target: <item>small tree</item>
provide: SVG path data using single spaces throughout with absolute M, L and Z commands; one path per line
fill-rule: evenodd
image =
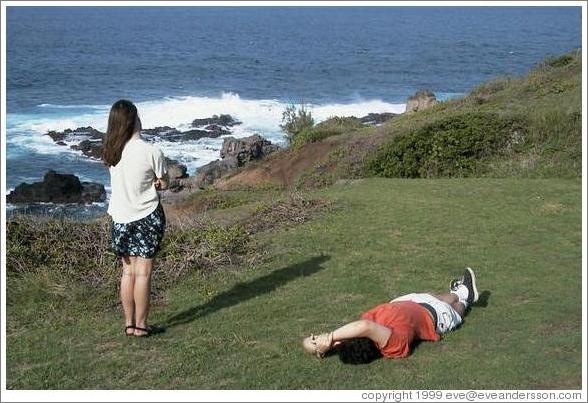
M 304 103 L 301 103 L 300 108 L 294 104 L 289 105 L 282 113 L 282 123 L 280 126 L 287 136 L 288 143 L 291 144 L 296 135 L 306 128 L 313 128 L 314 122 L 310 111 L 306 109 Z

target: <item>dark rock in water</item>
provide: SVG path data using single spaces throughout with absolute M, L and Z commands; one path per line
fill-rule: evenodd
M 223 126 L 231 126 L 241 123 L 235 121 L 228 115 L 222 115 L 219 117 L 215 115 L 213 118 L 201 119 L 202 121 L 211 122 L 205 129 L 193 129 L 186 131 L 180 131 L 175 128 L 167 126 L 163 126 L 142 130 L 142 135 L 147 141 L 154 142 L 158 140 L 163 140 L 173 142 L 190 141 L 199 140 L 203 138 L 215 138 L 232 133 L 214 121 L 228 123 Z M 97 159 L 101 159 L 102 148 L 102 144 L 105 134 L 89 126 L 75 129 L 76 130 L 67 129 L 62 132 L 52 131 L 46 133 L 59 145 L 67 145 L 67 143 L 75 143 L 70 148 L 81 151 L 86 157 Z
M 220 130 L 193 129 L 186 131 L 180 131 L 174 128 L 171 128 L 167 126 L 157 127 L 153 129 L 146 129 L 142 130 L 142 133 L 148 140 L 153 141 L 157 139 L 173 142 L 189 141 L 198 140 L 202 138 L 215 138 L 225 134 L 229 134 L 230 132 L 219 127 Z
M 214 137 L 216 137 L 229 134 L 232 132 L 229 130 L 227 130 L 218 125 L 214 124 L 213 124 L 206 126 L 204 129 L 215 134 L 216 136 Z
M 60 143 L 61 143 L 65 144 L 63 140 L 66 138 L 66 131 L 70 129 L 65 129 L 67 130 L 63 132 L 50 131 L 47 133 L 45 134 L 47 135 L 53 139 L 56 142 L 61 145 Z
M 86 156 L 90 158 L 97 159 L 101 159 L 102 153 L 102 139 L 95 140 L 93 139 L 82 140 L 79 144 L 73 144 L 70 148 L 75 150 L 79 150 Z
M 415 112 L 423 110 L 429 108 L 437 103 L 436 97 L 432 91 L 422 89 L 418 91 L 413 95 L 408 98 L 406 108 L 406 112 Z
M 74 130 L 70 129 L 67 129 L 62 132 L 51 131 L 46 134 L 51 137 L 56 142 L 72 141 L 77 138 L 82 139 L 97 139 L 102 140 L 105 134 L 95 129 L 90 126 L 86 127 L 81 127 Z
M 46 173 L 42 182 L 38 182 L 31 184 L 23 183 L 17 186 L 7 197 L 7 201 L 14 204 L 23 203 L 49 202 L 56 203 L 88 203 L 104 201 L 106 197 L 106 193 L 103 184 L 88 182 L 80 182 L 79 178 L 71 174 L 60 174 L 51 170 Z
M 221 158 L 235 158 L 237 161 L 237 166 L 244 166 L 248 161 L 259 159 L 277 150 L 279 147 L 257 134 L 244 138 L 238 139 L 231 137 L 225 139 L 222 146 L 220 153 Z
M 164 138 L 168 136 L 174 136 L 180 133 L 177 129 L 167 126 L 160 126 L 150 129 L 144 129 L 141 131 L 142 135 L 143 135 L 149 139 L 152 137 L 157 137 Z
M 205 130 L 196 129 L 192 129 L 184 132 L 180 132 L 175 138 L 168 138 L 169 141 L 175 141 L 198 140 L 202 138 L 216 138 L 222 135 L 221 133 L 217 132 L 213 132 Z
M 52 131 L 46 134 L 56 141 L 56 144 L 66 146 L 67 144 L 62 140 L 73 141 L 79 141 L 79 143 L 71 145 L 70 148 L 81 151 L 84 155 L 92 159 L 100 160 L 102 155 L 103 145 L 102 144 L 104 133 L 89 127 L 84 127 L 73 130 L 67 129 L 62 132 L 58 132 Z M 167 166 L 170 179 L 186 178 L 187 174 L 187 167 L 175 160 L 166 157 Z M 145 134 L 146 140 L 153 141 L 148 137 L 156 135 L 164 135 L 168 134 L 175 135 L 180 132 L 173 128 L 166 126 L 162 127 L 157 127 L 153 129 L 144 129 L 141 134 Z M 200 132 L 209 133 L 203 130 Z
M 398 114 L 392 113 L 369 113 L 369 114 L 361 118 L 360 119 L 362 123 L 369 125 L 376 126 L 380 125 L 389 120 L 397 116 L 398 116 Z
M 87 127 L 81 127 L 74 130 L 67 129 L 62 132 L 51 131 L 47 133 L 58 145 L 68 146 L 67 143 L 76 143 L 69 147 L 72 149 L 81 151 L 87 157 L 100 160 L 102 152 L 102 143 L 105 133 L 99 131 L 89 126 Z
M 212 125 L 217 125 L 221 126 L 230 127 L 241 124 L 241 122 L 237 121 L 231 116 L 227 114 L 222 114 L 219 116 L 214 114 L 212 118 L 196 119 L 192 121 L 192 127 L 196 127 Z

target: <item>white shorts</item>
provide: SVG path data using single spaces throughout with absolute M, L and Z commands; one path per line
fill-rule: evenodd
M 436 330 L 438 334 L 444 334 L 458 327 L 462 322 L 461 316 L 447 303 L 438 299 L 430 294 L 422 293 L 411 293 L 391 300 L 390 302 L 409 301 L 429 304 L 437 312 L 437 319 Z

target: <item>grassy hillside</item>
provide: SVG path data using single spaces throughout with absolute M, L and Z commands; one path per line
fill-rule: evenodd
M 520 78 L 500 78 L 479 86 L 462 99 L 441 103 L 430 109 L 415 114 L 403 116 L 387 125 L 387 133 L 390 137 L 367 164 L 368 173 L 385 176 L 428 177 L 460 176 L 523 177 L 579 177 L 581 173 L 581 52 L 574 52 L 560 57 L 545 60 L 525 76 Z M 416 172 L 392 168 L 395 163 L 406 169 L 415 164 Z
M 307 129 L 286 149 L 221 179 L 213 189 L 187 194 L 164 206 L 169 224 L 155 270 L 151 322 L 164 331 L 147 340 L 124 336 L 117 292 L 120 269 L 109 250 L 108 218 L 82 223 L 19 217 L 7 223 L 7 387 L 13 389 L 299 389 L 576 389 L 581 387 L 581 257 L 581 60 L 578 52 L 545 61 L 523 77 L 498 79 L 482 85 L 461 99 L 444 102 L 421 112 L 399 116 L 379 127 L 365 127 L 355 118 L 336 118 Z M 407 360 L 377 360 L 369 365 L 347 366 L 336 355 L 321 362 L 303 353 L 300 343 L 304 336 L 334 328 L 358 317 L 361 312 L 396 295 L 419 291 L 446 292 L 450 279 L 459 276 L 467 264 L 476 270 L 483 299 L 466 318 L 464 325 L 438 343 L 421 343 Z
M 126 338 L 122 333 L 120 312 L 111 290 L 66 279 L 48 267 L 46 271 L 8 276 L 7 335 L 8 388 L 156 388 L 268 388 L 367 389 L 414 388 L 579 388 L 581 384 L 581 185 L 579 180 L 454 179 L 448 180 L 371 179 L 341 183 L 310 196 L 330 201 L 335 208 L 304 224 L 262 231 L 252 235 L 258 248 L 267 254 L 263 264 L 255 266 L 243 265 L 238 270 L 188 271 L 180 281 L 165 289 L 152 314 L 152 323 L 166 327 L 166 332 L 147 339 Z M 343 364 L 335 355 L 321 362 L 303 353 L 300 344 L 302 336 L 332 328 L 357 317 L 362 311 L 392 296 L 419 290 L 446 291 L 450 277 L 458 276 L 466 264 L 477 269 L 480 290 L 485 292 L 485 306 L 474 306 L 462 327 L 438 343 L 422 343 L 407 360 L 379 360 L 368 365 L 352 366 Z M 251 204 L 215 211 L 235 216 Z
M 476 87 L 464 97 L 440 103 L 428 109 L 414 113 L 401 115 L 378 127 L 359 127 L 356 118 L 335 118 L 300 132 L 292 141 L 293 147 L 231 175 L 218 184 L 218 188 L 263 187 L 267 185 L 293 187 L 319 187 L 332 184 L 339 179 L 379 176 L 390 177 L 520 177 L 524 178 L 581 177 L 581 51 L 575 51 L 562 56 L 546 59 L 522 77 L 502 77 Z

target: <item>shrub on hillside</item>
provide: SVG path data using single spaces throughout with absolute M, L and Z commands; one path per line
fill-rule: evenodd
M 540 65 L 544 67 L 548 67 L 557 68 L 564 67 L 574 62 L 581 63 L 581 52 L 575 51 L 559 56 L 547 57 Z
M 500 77 L 495 79 L 477 86 L 470 93 L 466 98 L 473 100 L 477 104 L 482 104 L 487 102 L 496 94 L 506 89 L 512 83 L 512 79 L 508 77 Z
M 19 275 L 49 270 L 70 280 L 77 281 L 93 286 L 113 286 L 118 283 L 120 274 L 120 263 L 110 248 L 110 222 L 105 219 L 88 223 L 54 219 L 40 221 L 30 217 L 25 216 L 7 222 L 7 270 L 10 275 Z M 156 279 L 155 285 L 159 288 L 165 288 L 186 271 L 207 268 L 236 263 L 250 252 L 248 246 L 251 238 L 242 225 L 237 224 L 224 227 L 211 223 L 193 220 L 180 226 L 171 226 L 167 228 L 154 272 Z
M 286 133 L 289 144 L 291 144 L 294 138 L 302 131 L 308 128 L 312 128 L 314 124 L 314 120 L 310 111 L 306 109 L 303 103 L 298 107 L 293 104 L 287 107 L 282 114 L 282 123 L 280 126 L 282 130 Z
M 90 223 L 77 223 L 73 221 L 52 219 L 44 221 L 25 216 L 16 220 L 8 220 L 7 225 L 7 272 L 17 274 L 38 271 L 48 267 L 54 268 L 65 276 L 84 281 L 92 285 L 96 285 L 115 275 L 117 262 L 113 254 L 107 252 L 110 236 L 109 225 L 106 220 Z
M 413 178 L 426 177 L 464 177 L 479 173 L 479 162 L 508 150 L 516 151 L 524 146 L 525 134 L 523 120 L 517 117 L 503 117 L 494 113 L 470 112 L 447 117 L 426 125 L 411 132 L 397 136 L 378 150 L 375 155 L 367 164 L 368 172 L 376 176 Z
M 329 137 L 338 135 L 365 127 L 359 118 L 353 117 L 332 117 L 312 127 L 307 127 L 293 137 L 291 144 L 292 148 L 299 148 L 305 144 L 320 141 Z

